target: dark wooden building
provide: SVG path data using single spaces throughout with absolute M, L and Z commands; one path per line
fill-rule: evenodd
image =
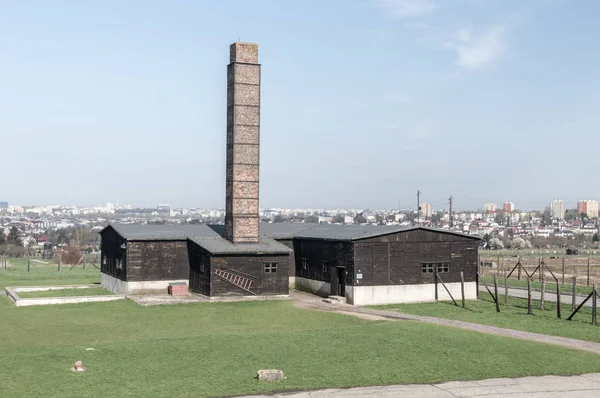
M 377 304 L 428 301 L 435 300 L 436 273 L 454 295 L 460 295 L 460 273 L 464 275 L 466 294 L 468 298 L 477 298 L 477 258 L 479 238 L 454 232 L 421 227 L 353 226 L 319 224 L 295 233 L 293 241 L 295 264 L 295 288 L 323 295 L 334 295 L 345 296 L 348 302 L 355 304 Z M 441 299 L 448 296 L 442 287 L 438 292 Z
M 206 225 L 110 225 L 100 231 L 101 241 L 101 282 L 104 287 L 116 293 L 123 294 L 133 294 L 162 293 L 167 291 L 169 283 L 176 282 L 189 282 L 188 237 L 219 237 L 219 235 Z
M 189 286 L 191 291 L 210 296 L 249 295 L 287 295 L 289 291 L 289 261 L 291 249 L 272 239 L 261 239 L 259 243 L 243 244 L 234 244 L 224 238 L 191 238 L 188 245 L 190 263 Z

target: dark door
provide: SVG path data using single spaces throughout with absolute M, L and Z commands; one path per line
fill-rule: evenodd
M 338 285 L 338 278 L 337 267 L 331 265 L 329 270 L 330 278 L 330 295 L 338 295 L 338 290 L 339 292 Z
M 338 289 L 338 296 L 345 297 L 345 268 L 343 267 L 337 267 L 337 271 Z

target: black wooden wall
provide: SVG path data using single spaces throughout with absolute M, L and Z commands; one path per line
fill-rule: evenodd
M 211 269 L 210 262 L 210 254 L 205 250 L 193 242 L 188 242 L 188 249 L 190 265 L 189 286 L 191 291 L 205 295 L 210 296 Z
M 453 234 L 421 230 L 413 230 L 379 237 L 355 241 L 355 262 L 356 274 L 362 274 L 362 279 L 355 280 L 357 286 L 416 284 L 434 283 L 435 273 L 422 273 L 422 263 L 449 263 L 449 272 L 439 274 L 444 282 L 460 282 L 460 272 L 463 272 L 465 282 L 476 282 L 478 240 Z
M 108 227 L 101 232 L 101 241 L 100 245 L 101 253 L 101 272 L 122 280 L 126 280 L 127 270 L 127 263 L 126 248 L 122 248 L 122 245 L 126 245 L 126 240 L 117 233 L 112 227 Z M 120 260 L 121 268 L 116 267 Z
M 296 238 L 293 243 L 295 262 L 295 276 L 331 283 L 331 272 L 324 272 L 323 265 L 323 261 L 327 261 L 330 267 L 345 267 L 346 279 L 346 285 L 351 285 L 354 271 L 354 259 L 353 246 L 352 242 L 336 241 Z
M 149 281 L 172 280 L 188 280 L 189 276 L 189 262 L 187 245 L 187 241 L 129 241 L 127 245 L 127 281 Z
M 243 255 L 211 256 L 210 260 L 211 270 L 211 296 L 244 295 L 249 295 L 249 293 L 227 282 L 215 275 L 217 269 L 224 270 L 253 280 L 252 286 L 249 290 L 258 295 L 285 295 L 289 293 L 289 255 L 258 255 Z M 266 262 L 270 263 L 277 262 L 277 272 L 273 273 L 264 273 L 264 265 Z

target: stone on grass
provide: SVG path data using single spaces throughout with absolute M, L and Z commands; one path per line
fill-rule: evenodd
M 86 371 L 86 369 L 83 365 L 81 360 L 79 360 L 74 363 L 74 367 L 71 370 L 74 372 L 82 372 Z
M 258 370 L 257 373 L 257 377 L 259 381 L 276 381 L 285 379 L 283 371 L 274 369 L 269 369 L 271 370 Z

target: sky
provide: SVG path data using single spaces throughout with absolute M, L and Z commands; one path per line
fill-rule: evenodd
M 23 205 L 97 205 L 108 202 L 152 207 L 159 203 L 190 207 L 224 208 L 225 196 L 226 76 L 230 44 L 237 40 L 258 43 L 261 68 L 261 207 L 310 208 L 415 208 L 417 191 L 437 209 L 447 208 L 449 195 L 454 195 L 454 209 L 482 208 L 485 202 L 513 201 L 518 209 L 544 208 L 553 198 L 562 198 L 570 209 L 579 198 L 600 198 L 596 157 L 600 146 L 600 24 L 600 2 L 593 0 L 305 0 L 299 1 L 193 0 L 59 1 L 0 0 L 0 138 L 2 179 L 0 200 Z

